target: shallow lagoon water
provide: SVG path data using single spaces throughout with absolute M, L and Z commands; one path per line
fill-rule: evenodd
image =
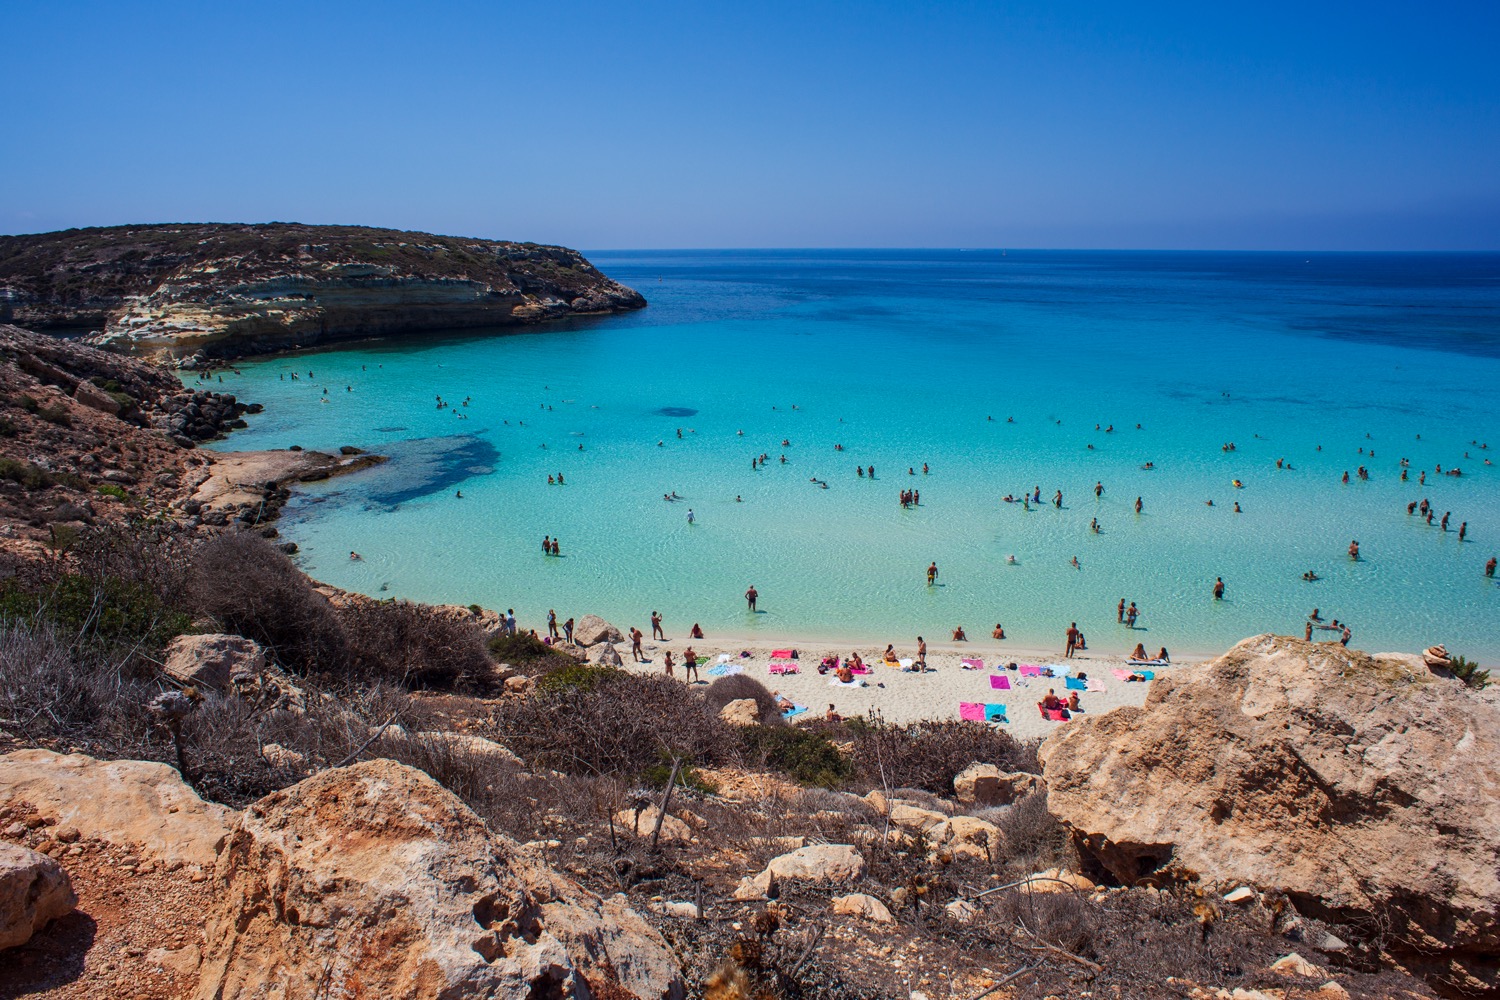
M 1075 619 L 1100 651 L 1146 646 L 1208 653 L 1262 630 L 1299 634 L 1310 609 L 1351 622 L 1359 648 L 1414 650 L 1436 641 L 1472 654 L 1500 653 L 1500 587 L 1483 577 L 1483 562 L 1500 551 L 1500 478 L 1483 460 L 1500 456 L 1500 255 L 704 251 L 593 254 L 596 264 L 652 301 L 642 312 L 491 335 L 414 338 L 248 362 L 222 386 L 267 408 L 219 448 L 359 446 L 393 456 L 385 467 L 300 490 L 280 526 L 314 577 L 371 594 L 515 609 L 524 624 L 594 612 L 625 626 L 661 609 L 672 635 L 696 620 L 711 634 L 945 640 L 956 625 L 978 639 L 1001 621 L 1015 646 L 1052 647 Z M 1453 518 L 1446 534 L 1405 513 L 1406 502 L 1426 497 Z M 1121 596 L 1142 608 L 1138 630 L 1116 625 L 1114 609 Z M 1000 499 L 1038 487 L 1045 500 L 1030 512 Z M 562 558 L 541 556 L 543 534 L 561 538 Z M 754 582 L 762 613 L 749 615 L 740 594 Z M 903 511 L 898 493 L 919 488 L 922 505 Z M 1210 598 L 1215 576 L 1228 586 L 1224 602 Z M 936 560 L 939 586 L 927 587 L 924 568 Z M 1463 468 L 1462 478 L 1434 475 L 1435 465 Z M 1399 482 L 1401 457 L 1411 459 L 1410 483 Z M 1363 464 L 1372 478 L 1340 483 Z M 1362 560 L 1344 554 L 1358 538 Z

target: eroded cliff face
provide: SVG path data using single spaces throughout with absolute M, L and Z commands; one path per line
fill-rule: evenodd
M 265 225 L 190 224 L 86 229 L 0 239 L 0 319 L 37 329 L 87 332 L 94 342 L 183 355 L 202 350 L 217 356 L 231 356 L 380 335 L 525 324 L 572 315 L 599 314 L 644 307 L 642 295 L 606 277 L 576 251 L 561 247 L 429 235 L 371 228 L 272 223 Z

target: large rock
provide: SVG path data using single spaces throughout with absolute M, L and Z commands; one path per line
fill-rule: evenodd
M 760 721 L 760 706 L 754 698 L 744 698 L 730 701 L 721 708 L 719 714 L 720 719 L 732 725 L 744 727 L 758 725 Z
M 876 898 L 861 892 L 834 897 L 831 901 L 831 909 L 833 913 L 864 918 L 874 923 L 887 924 L 896 922 L 886 905 Z
M 0 842 L 0 950 L 24 944 L 51 920 L 71 913 L 78 902 L 66 872 L 50 857 L 14 844 Z
M 597 615 L 590 614 L 582 617 L 575 625 L 573 632 L 573 641 L 578 645 L 586 647 L 602 642 L 620 643 L 624 641 L 622 633 L 616 628 Z
M 257 642 L 236 635 L 208 634 L 177 636 L 167 647 L 163 671 L 180 683 L 219 690 L 226 688 L 233 676 L 253 678 L 262 673 L 266 665 L 265 651 Z
M 607 667 L 623 667 L 623 661 L 612 641 L 606 640 L 588 649 L 587 656 L 588 662 Z
M 1215 661 L 1158 675 L 1143 706 L 1083 717 L 1053 735 L 1041 748 L 1051 810 L 1071 829 L 1082 853 L 1122 882 L 1192 873 L 1212 881 L 1286 891 L 1301 911 L 1327 920 L 1389 927 L 1386 947 L 1415 970 L 1475 989 L 1495 986 L 1500 942 L 1500 715 L 1494 703 L 1404 657 L 1373 657 L 1335 645 L 1261 635 L 1242 642 Z
M 795 879 L 821 883 L 844 882 L 858 879 L 864 872 L 864 858 L 850 845 L 822 844 L 807 846 L 773 859 L 766 868 L 776 880 Z
M 619 899 L 600 900 L 552 872 L 541 860 L 489 831 L 476 815 L 424 773 L 391 761 L 377 760 L 321 773 L 249 806 L 219 858 L 216 874 L 224 886 L 218 910 L 209 916 L 198 1000 L 302 999 L 331 994 L 418 1000 L 592 996 L 678 999 L 684 990 L 673 957 L 661 938 Z
M 1041 788 L 1041 780 L 1038 776 L 1024 772 L 1003 772 L 996 765 L 984 763 L 974 763 L 954 777 L 954 790 L 956 801 L 966 805 L 990 806 L 1007 805 Z
M 138 761 L 100 761 L 82 754 L 63 755 L 33 748 L 0 756 L 0 804 L 27 802 L 51 825 L 73 827 L 85 838 L 129 847 L 143 855 L 162 862 L 212 866 L 234 815 L 231 809 L 204 801 L 182 781 L 176 770 L 164 764 Z
M 656 806 L 650 805 L 639 810 L 631 809 L 620 810 L 612 817 L 616 826 L 640 837 L 650 837 L 655 829 L 658 817 L 662 815 Z M 668 814 L 662 818 L 659 840 L 663 842 L 674 842 L 685 843 L 692 840 L 693 832 L 687 823 L 673 815 Z
M 929 831 L 928 838 L 935 850 L 942 850 L 954 855 L 966 856 L 988 861 L 994 860 L 1002 855 L 1005 842 L 1004 833 L 994 824 L 976 817 L 964 816 L 954 816 L 945 820 Z

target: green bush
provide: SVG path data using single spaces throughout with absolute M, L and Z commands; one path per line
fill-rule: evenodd
M 804 784 L 828 788 L 836 787 L 854 776 L 854 767 L 825 734 L 815 729 L 795 726 L 748 726 L 740 730 L 742 745 L 747 762 L 754 766 L 767 766 L 782 772 Z
M 572 690 L 587 692 L 591 692 L 615 679 L 622 672 L 613 667 L 600 667 L 574 661 L 549 671 L 537 680 L 537 690 L 542 693 L 555 693 Z
M 97 487 L 97 491 L 100 495 L 112 497 L 129 503 L 133 503 L 134 499 L 131 494 L 122 487 L 115 484 L 104 484 Z
M 1481 669 L 1478 664 L 1468 660 L 1461 655 L 1454 657 L 1450 668 L 1453 674 L 1465 683 L 1469 687 L 1479 691 L 1489 685 L 1490 670 Z
M 501 633 L 490 639 L 487 645 L 490 653 L 496 662 L 508 663 L 517 668 L 530 673 L 561 667 L 577 662 L 572 657 L 548 645 L 530 633 L 519 633 L 512 635 Z
M 37 410 L 37 415 L 48 422 L 64 427 L 72 427 L 72 418 L 66 407 L 60 404 Z
M 110 645 L 141 646 L 148 649 L 161 649 L 173 637 L 188 630 L 191 621 L 187 615 L 168 606 L 148 587 L 114 578 L 98 580 L 68 572 L 47 585 L 30 588 L 12 579 L 0 591 L 0 618 L 12 622 L 46 621 L 90 641 Z

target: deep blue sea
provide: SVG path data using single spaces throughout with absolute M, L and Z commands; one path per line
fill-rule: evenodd
M 1211 653 L 1258 631 L 1300 634 L 1310 610 L 1351 623 L 1356 648 L 1415 651 L 1437 641 L 1469 654 L 1500 654 L 1500 588 L 1482 570 L 1500 546 L 1500 417 L 1500 255 L 970 251 L 684 251 L 593 253 L 596 265 L 649 298 L 645 311 L 509 332 L 417 337 L 249 362 L 223 386 L 267 408 L 224 449 L 361 446 L 393 457 L 384 468 L 302 490 L 281 524 L 313 576 L 371 594 L 515 609 L 525 625 L 594 611 L 625 627 L 658 608 L 673 628 L 697 621 L 713 636 L 855 637 L 882 643 L 1004 627 L 1017 647 L 1051 648 L 1075 619 L 1102 652 L 1149 646 Z M 1451 520 L 1447 532 L 1406 510 L 1425 497 Z M 1121 597 L 1140 607 L 1138 630 L 1115 623 Z M 763 613 L 750 615 L 740 595 L 754 583 Z M 543 535 L 561 538 L 561 558 L 542 556 Z M 901 507 L 900 491 L 920 490 L 920 506 Z M 1003 502 L 1040 489 L 1041 505 Z

